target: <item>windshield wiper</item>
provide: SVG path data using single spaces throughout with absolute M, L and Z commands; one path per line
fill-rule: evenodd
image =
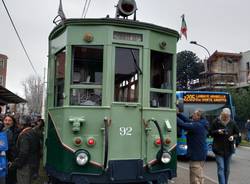
M 138 67 L 137 61 L 135 57 L 135 55 L 133 51 L 133 49 L 130 49 L 133 59 L 137 72 L 139 72 L 140 75 L 144 74 L 142 72 L 142 71 L 139 66 Z

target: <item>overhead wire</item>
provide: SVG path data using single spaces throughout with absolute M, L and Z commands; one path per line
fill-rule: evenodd
M 85 0 L 84 6 L 81 17 L 83 18 L 86 8 L 88 1 L 89 0 Z
M 12 25 L 19 40 L 23 49 L 28 60 L 30 65 L 31 65 L 32 68 L 35 74 L 38 75 L 38 74 L 31 60 L 25 47 L 21 38 L 19 34 L 12 18 L 6 5 L 4 1 L 5 0 L 2 0 L 2 2 L 7 13 Z
M 86 17 L 88 11 L 91 1 L 92 0 L 89 0 L 88 3 L 85 13 L 84 18 Z

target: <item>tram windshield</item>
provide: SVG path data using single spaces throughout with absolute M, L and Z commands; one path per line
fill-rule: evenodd
M 140 71 L 141 71 L 139 67 L 139 49 L 125 48 L 118 47 L 116 48 L 115 61 L 115 79 L 114 100 L 118 102 L 138 102 L 138 84 Z
M 91 106 L 100 106 L 102 101 L 102 89 L 101 89 L 103 74 L 103 46 L 73 46 L 72 55 L 73 55 L 72 60 L 72 70 L 71 83 L 73 86 L 70 91 L 71 96 L 70 101 L 70 105 Z
M 81 46 L 75 46 L 73 49 L 73 53 L 74 57 L 73 62 L 72 83 L 75 84 L 101 84 L 102 82 L 103 59 L 103 52 L 102 47 L 98 46 L 87 46 L 89 47 Z
M 151 89 L 150 96 L 150 106 L 153 107 L 171 107 L 172 101 L 172 94 L 167 92 L 167 90 L 171 90 L 173 87 L 173 82 L 172 84 L 173 79 L 172 64 L 172 56 L 171 54 L 155 51 L 151 51 L 151 59 L 150 66 L 151 64 L 150 77 L 150 85 Z

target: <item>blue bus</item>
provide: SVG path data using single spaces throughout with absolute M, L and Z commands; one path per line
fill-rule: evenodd
M 223 108 L 229 108 L 231 111 L 232 118 L 234 119 L 235 111 L 232 101 L 231 95 L 230 94 L 226 92 L 204 91 L 177 91 L 176 94 L 177 101 L 179 100 L 183 101 L 183 113 L 186 117 L 190 117 L 192 112 L 196 109 L 201 109 L 205 117 L 208 121 L 210 123 L 217 117 L 218 117 Z M 182 156 L 186 156 L 187 152 L 187 150 L 186 131 L 182 130 L 179 130 L 180 133 L 177 138 L 177 155 Z M 212 138 L 209 136 L 207 139 L 207 145 L 208 155 L 213 155 L 212 148 Z

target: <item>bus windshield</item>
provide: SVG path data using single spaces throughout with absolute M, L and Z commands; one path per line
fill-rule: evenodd
M 232 105 L 230 96 L 228 93 L 216 92 L 176 92 L 179 93 L 176 98 L 183 98 L 184 104 L 184 112 L 182 113 L 188 117 L 190 117 L 192 113 L 195 109 L 200 109 L 205 117 L 210 123 L 217 117 L 218 117 L 223 108 L 227 107 L 228 108 L 232 110 Z
M 228 107 L 227 104 L 185 104 L 184 110 L 184 114 L 188 117 L 192 115 L 190 114 L 196 109 L 200 109 L 203 113 L 206 119 L 210 122 L 211 122 L 217 117 L 218 117 L 223 108 Z

